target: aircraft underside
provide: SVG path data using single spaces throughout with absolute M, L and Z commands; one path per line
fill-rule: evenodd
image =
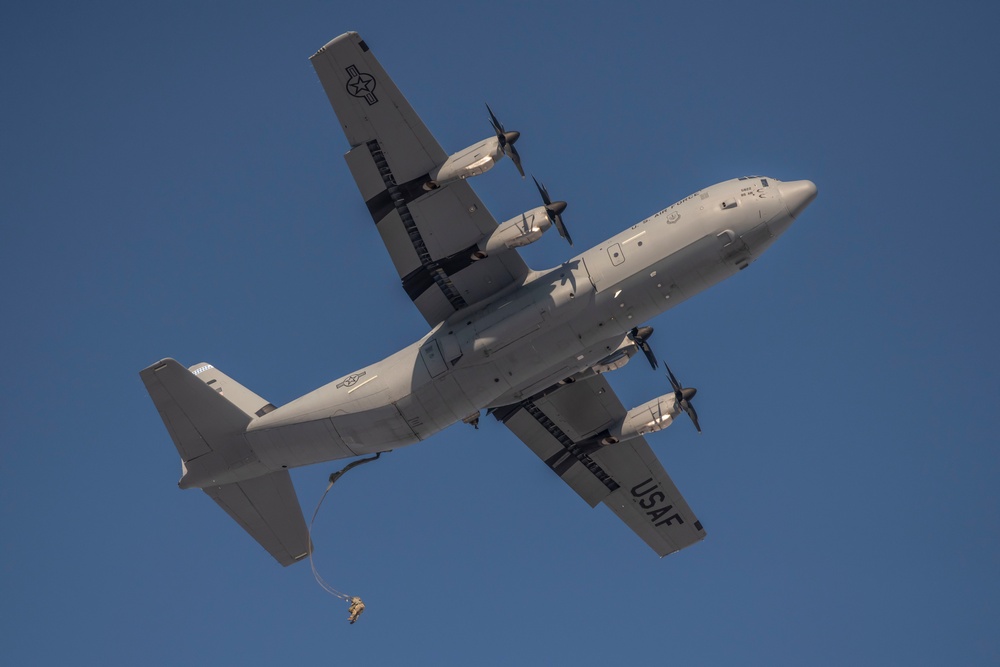
M 748 175 L 704 188 L 545 272 L 531 271 L 517 249 L 546 237 L 551 228 L 572 246 L 563 216 L 568 203 L 553 200 L 543 183 L 533 180 L 542 204 L 498 224 L 468 183 L 507 157 L 525 175 L 515 144 L 522 134 L 507 130 L 489 108 L 492 135 L 450 155 L 442 148 L 358 34 L 346 32 L 310 58 L 347 138 L 346 163 L 406 292 L 431 329 L 420 340 L 374 364 L 355 370 L 281 407 L 275 406 L 207 363 L 185 368 L 171 358 L 159 361 L 139 373 L 182 459 L 181 488 L 201 488 L 282 564 L 288 565 L 308 556 L 309 537 L 287 469 L 384 451 L 419 442 L 459 421 L 474 425 L 488 411 L 591 507 L 603 503 L 661 557 L 704 539 L 704 529 L 644 438 L 669 426 L 683 412 L 701 429 L 692 401 L 696 390 L 684 386 L 665 368 L 672 391 L 627 410 L 605 378 L 640 351 L 655 369 L 660 364 L 651 349 L 649 320 L 755 262 L 817 196 L 814 183 Z

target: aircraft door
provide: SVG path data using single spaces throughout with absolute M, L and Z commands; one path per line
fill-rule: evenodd
M 629 252 L 634 254 L 632 261 L 626 263 L 624 247 L 629 241 L 609 243 L 606 247 L 595 247 L 582 255 L 583 262 L 586 272 L 597 291 L 601 291 L 629 277 L 629 272 L 637 270 L 635 250 L 637 246 L 629 246 Z
M 436 377 L 445 371 L 447 367 L 438 342 L 435 338 L 426 342 L 420 349 L 420 356 L 426 367 L 431 377 Z
M 444 359 L 449 366 L 454 366 L 461 358 L 463 354 L 458 338 L 455 334 L 450 333 L 443 336 L 439 336 L 438 338 Z

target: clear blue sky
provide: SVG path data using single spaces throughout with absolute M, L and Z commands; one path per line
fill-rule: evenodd
M 0 13 L 0 262 L 5 363 L 1 405 L 0 661 L 5 664 L 980 665 L 1000 663 L 1000 452 L 995 421 L 1000 410 L 997 119 L 1000 9 L 985 2 L 710 3 L 6 3 Z M 346 625 L 344 605 L 317 588 L 306 565 L 282 569 L 201 492 L 177 490 L 179 459 L 136 373 L 161 357 L 210 362 L 278 405 L 417 339 L 427 328 L 403 292 L 341 156 L 348 148 L 307 56 L 347 29 L 359 31 L 446 149 L 458 150 L 490 134 L 485 101 L 520 139 L 524 165 L 570 206 L 564 216 L 580 251 L 706 185 L 749 173 L 816 181 L 821 194 L 802 219 L 751 269 L 655 320 L 654 348 L 686 383 L 697 387 L 702 437 L 683 422 L 649 440 L 709 532 L 705 542 L 661 561 L 602 506 L 592 511 L 505 429 L 486 419 L 478 432 L 461 425 L 350 474 L 331 493 L 316 532 L 318 565 L 332 584 L 365 598 L 369 609 L 356 626 Z M 504 219 L 537 204 L 533 186 L 503 164 L 472 183 L 495 216 Z M 609 377 L 626 405 L 666 392 L 666 380 L 639 361 Z M 301 501 L 310 512 L 336 463 L 294 472 Z M 556 264 L 572 251 L 553 234 L 524 253 L 536 269 Z

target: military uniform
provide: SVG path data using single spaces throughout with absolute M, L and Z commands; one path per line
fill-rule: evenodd
M 360 597 L 355 596 L 351 598 L 351 603 L 349 609 L 350 614 L 349 619 L 350 624 L 354 624 L 365 608 L 365 606 Z

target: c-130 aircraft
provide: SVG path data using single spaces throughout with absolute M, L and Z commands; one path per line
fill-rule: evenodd
M 508 132 L 489 110 L 495 135 L 450 156 L 440 146 L 358 34 L 351 31 L 332 40 L 310 58 L 351 147 L 344 157 L 409 296 L 432 329 L 416 342 L 382 360 L 352 372 L 278 408 L 205 362 L 186 368 L 167 358 L 139 372 L 183 461 L 180 488 L 202 488 L 283 566 L 309 556 L 309 534 L 288 470 L 300 466 L 382 452 L 419 442 L 460 421 L 477 426 L 484 409 L 507 427 L 592 507 L 604 503 L 661 557 L 703 540 L 706 532 L 646 442 L 645 435 L 668 427 L 684 411 L 701 431 L 691 401 L 696 390 L 683 387 L 667 368 L 673 391 L 627 410 L 604 378 L 641 350 L 655 369 L 659 365 L 647 342 L 653 328 L 639 325 L 750 265 L 785 231 L 817 195 L 814 183 L 752 176 L 730 180 L 702 189 L 554 268 L 533 272 L 516 250 L 537 240 L 552 226 L 572 244 L 561 215 L 567 204 L 555 201 L 536 180 L 544 204 L 498 225 L 466 180 L 485 172 L 507 155 L 524 176 L 516 147 L 518 132 Z

